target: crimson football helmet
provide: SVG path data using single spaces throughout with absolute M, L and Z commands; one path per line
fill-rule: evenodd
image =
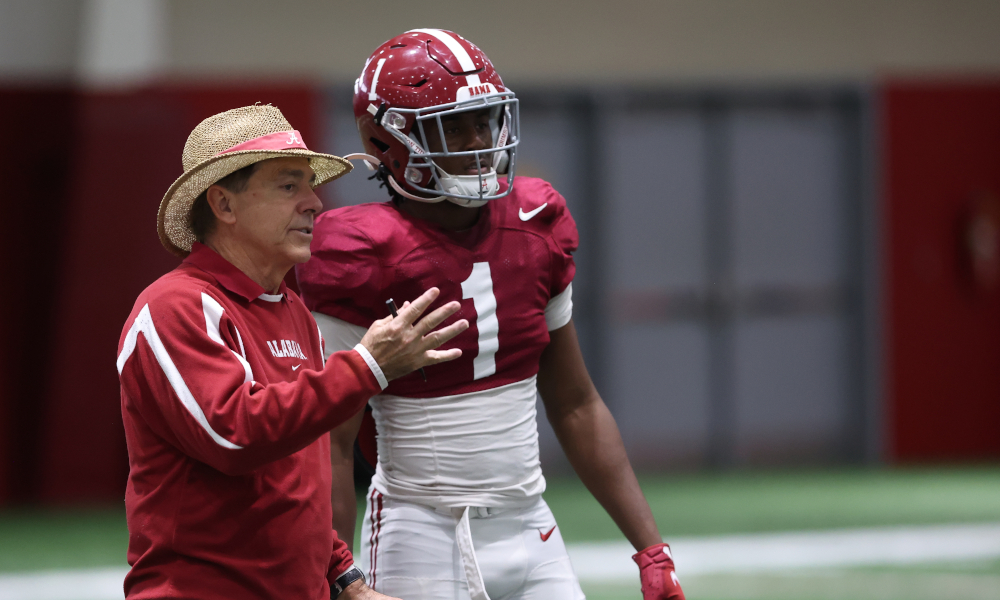
M 367 155 L 352 155 L 347 158 L 365 158 L 370 169 L 378 168 L 378 176 L 404 197 L 424 202 L 438 202 L 446 199 L 463 206 L 479 206 L 508 194 L 513 184 L 516 149 L 519 142 L 518 103 L 513 92 L 506 88 L 491 62 L 477 46 L 453 32 L 437 29 L 414 29 L 385 42 L 369 57 L 359 79 L 355 82 L 353 106 L 357 124 Z M 461 113 L 488 110 L 492 147 L 481 149 L 448 148 L 441 119 Z M 434 160 L 446 157 L 474 157 L 478 174 L 457 175 L 446 173 Z M 437 131 L 442 151 L 431 152 L 426 142 L 428 134 Z M 507 189 L 501 192 L 497 174 L 507 176 Z M 437 127 L 427 127 L 433 121 Z

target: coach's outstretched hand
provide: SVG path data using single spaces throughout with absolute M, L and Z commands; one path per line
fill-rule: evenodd
M 469 327 L 468 321 L 461 319 L 442 329 L 434 331 L 443 321 L 457 312 L 461 305 L 456 301 L 449 302 L 420 319 L 422 314 L 441 292 L 436 288 L 431 288 L 411 303 L 404 304 L 395 318 L 390 316 L 374 322 L 361 340 L 361 344 L 367 349 L 378 364 L 387 380 L 396 379 L 422 367 L 452 360 L 461 356 L 461 350 L 456 348 L 442 351 L 434 350 Z
M 665 542 L 647 548 L 632 557 L 640 569 L 641 589 L 644 600 L 686 600 L 674 570 L 674 564 L 669 546 Z
M 384 595 L 373 590 L 366 585 L 364 581 L 358 580 L 347 586 L 343 590 L 337 598 L 337 600 L 398 600 L 400 599 Z

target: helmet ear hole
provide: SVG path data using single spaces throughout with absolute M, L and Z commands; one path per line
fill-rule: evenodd
M 368 139 L 380 152 L 384 153 L 391 147 L 381 140 L 373 136 Z

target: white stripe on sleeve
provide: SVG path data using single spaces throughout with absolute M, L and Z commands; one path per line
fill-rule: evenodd
M 557 295 L 551 298 L 546 307 L 544 312 L 548 331 L 553 331 L 566 325 L 572 317 L 572 282 L 570 282 L 564 291 Z
M 215 299 L 203 292 L 201 294 L 203 306 L 203 310 L 206 321 L 206 327 L 209 337 L 221 345 L 226 346 L 221 337 L 219 328 L 220 322 L 224 309 Z M 251 367 L 244 357 L 230 349 L 230 350 L 243 367 L 245 372 L 244 384 L 254 381 Z M 241 337 L 237 329 L 237 335 L 239 343 L 241 347 L 241 352 L 245 352 L 243 348 Z
M 194 398 L 159 337 L 152 320 L 148 303 L 140 311 L 126 336 L 122 351 L 117 360 L 117 367 L 120 375 L 125 364 L 135 350 L 138 334 L 142 333 L 150 347 L 159 365 L 175 393 L 189 413 L 217 444 L 225 448 L 235 450 L 242 449 L 242 447 L 226 440 L 213 430 L 200 406 Z

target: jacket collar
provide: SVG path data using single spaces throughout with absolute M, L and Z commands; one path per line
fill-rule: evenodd
M 191 253 L 182 262 L 192 264 L 213 276 L 222 287 L 250 301 L 258 299 L 271 302 L 278 302 L 285 296 L 287 289 L 284 281 L 280 284 L 278 294 L 270 294 L 261 286 L 209 247 L 198 242 L 194 242 Z

